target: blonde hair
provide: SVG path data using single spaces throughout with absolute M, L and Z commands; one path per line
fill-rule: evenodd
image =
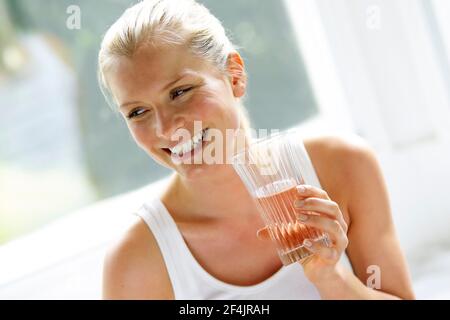
M 193 0 L 143 0 L 126 10 L 122 15 L 107 31 L 102 41 L 98 57 L 98 76 L 101 89 L 110 106 L 114 105 L 111 92 L 106 78 L 104 74 L 115 57 L 131 57 L 143 45 L 157 46 L 162 45 L 185 45 L 192 54 L 208 61 L 223 73 L 227 75 L 227 63 L 229 54 L 237 50 L 228 37 L 221 23 L 207 8 Z M 250 124 L 246 108 L 240 102 L 238 106 L 242 127 L 248 129 Z

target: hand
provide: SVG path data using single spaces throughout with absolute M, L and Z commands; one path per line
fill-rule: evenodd
M 342 254 L 347 247 L 348 243 L 347 232 L 348 228 L 338 204 L 330 199 L 325 191 L 319 188 L 309 185 L 301 185 L 297 187 L 298 197 L 294 203 L 297 218 L 299 222 L 318 229 L 327 233 L 331 242 L 331 247 L 315 243 L 307 239 L 302 243 L 314 254 L 304 259 L 299 262 L 303 267 L 305 274 L 311 282 L 318 283 L 321 281 L 325 281 L 338 272 L 338 262 Z M 270 239 L 269 233 L 267 227 L 258 230 L 257 234 L 258 238 L 265 240 Z

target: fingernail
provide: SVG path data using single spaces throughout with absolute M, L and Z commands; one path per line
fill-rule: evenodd
M 304 222 L 308 220 L 309 217 L 306 215 L 301 213 L 297 213 L 296 215 L 297 219 Z
M 301 207 L 303 207 L 305 203 L 305 201 L 303 200 L 295 200 L 294 202 L 294 206 L 298 208 Z
M 297 189 L 299 193 L 305 193 L 306 189 L 304 186 L 298 186 L 298 188 Z
M 310 247 L 312 246 L 312 242 L 309 240 L 304 240 L 303 244 L 305 245 L 303 246 Z

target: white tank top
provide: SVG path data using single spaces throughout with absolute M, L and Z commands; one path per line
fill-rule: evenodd
M 306 277 L 300 264 L 296 263 L 282 267 L 274 274 L 267 279 L 255 285 L 247 286 L 240 286 L 226 283 L 214 277 L 203 268 L 193 256 L 175 222 L 161 200 L 157 197 L 143 204 L 141 208 L 135 213 L 144 220 L 153 234 L 158 244 L 168 271 L 175 298 L 178 300 L 182 299 L 207 300 L 211 299 L 258 300 L 262 299 L 277 300 L 283 299 L 288 300 L 320 299 L 318 291 Z M 303 157 L 301 167 L 306 169 L 303 175 L 305 183 L 319 187 L 321 186 L 311 161 L 303 144 L 300 144 Z M 343 255 L 342 261 L 349 266 L 347 258 Z

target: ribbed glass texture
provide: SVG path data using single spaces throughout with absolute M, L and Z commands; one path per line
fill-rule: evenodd
M 306 168 L 301 167 L 305 162 L 304 147 L 296 131 L 286 131 L 251 142 L 247 148 L 234 155 L 232 159 L 232 164 L 235 170 L 240 177 L 254 199 L 261 214 L 262 218 L 268 229 L 270 236 L 276 245 L 279 256 L 283 264 L 287 265 L 306 258 L 312 254 L 303 244 L 304 240 L 308 239 L 312 242 L 321 242 L 325 245 L 329 246 L 329 239 L 325 233 L 315 228 L 307 226 L 296 219 L 294 201 L 301 198 L 297 191 L 297 186 L 305 184 L 302 173 Z M 318 214 L 313 212 L 309 214 Z

